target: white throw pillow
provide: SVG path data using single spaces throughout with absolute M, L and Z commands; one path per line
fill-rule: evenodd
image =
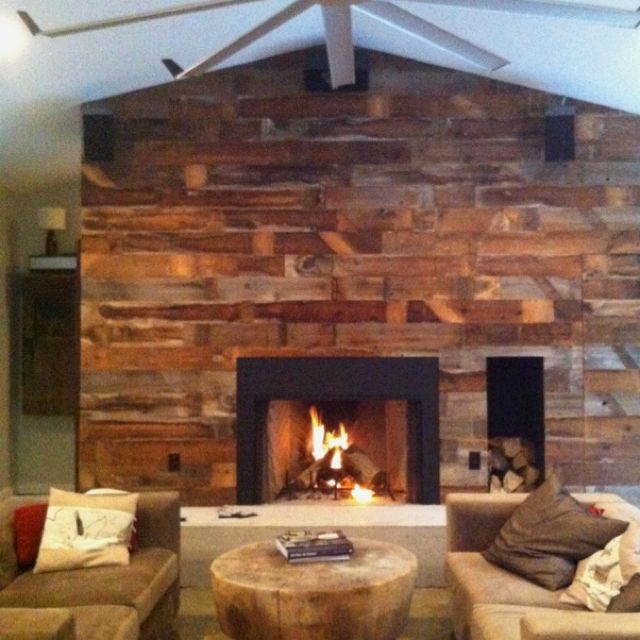
M 579 562 L 573 582 L 560 597 L 561 602 L 575 605 L 584 606 L 593 611 L 606 611 L 611 599 L 618 595 L 623 585 L 623 581 L 620 566 L 620 545 L 623 534 L 612 539 L 605 547 Z
M 79 494 L 51 488 L 44 529 L 34 573 L 109 565 L 119 565 L 128 564 L 130 560 L 128 547 L 138 499 L 138 493 L 94 495 Z
M 623 585 L 627 585 L 635 573 L 640 573 L 640 523 L 634 519 L 630 523 L 628 528 L 622 536 L 620 547 L 620 565 L 623 581 Z

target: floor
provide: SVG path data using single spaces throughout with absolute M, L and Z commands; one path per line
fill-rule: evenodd
M 402 634 L 398 636 L 398 640 L 450 640 L 451 627 L 448 617 L 449 596 L 446 588 L 424 588 L 415 590 L 411 607 L 409 620 Z M 220 631 L 216 620 L 212 592 L 207 588 L 182 588 L 181 599 L 181 608 L 177 629 L 180 640 L 229 640 L 227 636 Z

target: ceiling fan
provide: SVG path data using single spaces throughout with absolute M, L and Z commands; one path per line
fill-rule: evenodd
M 508 60 L 455 35 L 387 0 L 295 0 L 226 46 L 204 59 L 185 69 L 171 59 L 164 59 L 163 63 L 176 79 L 198 76 L 215 67 L 240 51 L 315 5 L 321 7 L 332 88 L 355 83 L 354 47 L 351 24 L 352 12 L 359 13 L 392 29 L 419 39 L 467 61 L 486 71 L 494 71 L 508 64 Z M 640 10 L 627 10 L 608 7 L 559 1 L 525 0 L 410 0 L 414 2 L 430 5 L 441 5 L 510 13 L 588 21 L 613 27 L 635 29 L 640 23 Z M 43 35 L 53 38 L 151 20 L 251 3 L 259 0 L 211 0 L 202 2 L 175 6 L 164 9 L 119 16 L 98 21 L 82 23 L 51 29 L 41 29 L 33 18 L 25 11 L 18 11 L 19 16 L 33 35 Z

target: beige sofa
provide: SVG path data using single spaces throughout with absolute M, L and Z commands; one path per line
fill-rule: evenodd
M 451 590 L 451 611 L 455 639 L 460 640 L 596 640 L 640 639 L 640 613 L 598 613 L 559 602 L 560 595 L 564 590 L 550 591 L 485 560 L 481 552 L 489 547 L 515 508 L 527 496 L 523 494 L 491 494 L 456 493 L 448 495 L 446 500 L 447 522 L 447 541 L 446 574 Z M 623 520 L 640 519 L 640 511 L 614 494 L 572 494 L 584 506 L 594 505 L 605 509 L 605 515 Z
M 179 605 L 179 571 L 180 529 L 179 498 L 177 492 L 140 493 L 136 513 L 136 528 L 139 549 L 131 554 L 130 564 L 126 566 L 108 566 L 43 573 L 16 572 L 13 581 L 0 591 L 0 639 L 126 640 L 167 638 L 172 632 Z M 11 522 L 12 510 L 30 500 L 10 496 L 1 505 L 4 513 L 5 535 L 0 537 L 7 544 L 6 524 Z M 10 553 L 0 548 L 0 560 L 6 573 Z

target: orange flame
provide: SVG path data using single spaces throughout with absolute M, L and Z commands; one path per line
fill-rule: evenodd
M 311 406 L 309 412 L 312 428 L 312 455 L 315 460 L 320 460 L 330 451 L 334 449 L 339 450 L 346 450 L 350 445 L 348 433 L 342 421 L 339 426 L 339 434 L 337 435 L 327 431 L 315 406 Z M 341 466 L 334 467 L 335 453 L 332 462 L 332 468 L 341 468 Z
M 342 468 L 341 450 L 338 446 L 334 451 L 333 455 L 331 459 L 330 468 L 333 469 L 338 470 Z
M 362 487 L 360 487 L 357 483 L 351 493 L 352 497 L 360 504 L 366 504 L 371 502 L 373 498 L 373 491 Z
M 323 458 L 327 450 L 324 445 L 325 435 L 325 429 L 324 425 L 320 420 L 319 415 L 315 406 L 311 406 L 309 412 L 312 425 L 312 455 L 315 461 Z

